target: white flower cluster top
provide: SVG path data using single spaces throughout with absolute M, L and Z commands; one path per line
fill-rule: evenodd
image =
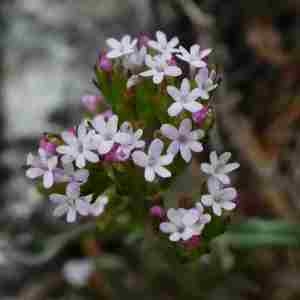
M 27 160 L 28 168 L 26 174 L 31 179 L 42 178 L 42 184 L 45 189 L 50 189 L 57 183 L 65 183 L 65 194 L 52 193 L 49 198 L 56 206 L 54 212 L 55 217 L 65 215 L 68 222 L 74 222 L 78 216 L 98 216 L 102 214 L 109 201 L 107 194 L 95 195 L 91 194 L 81 195 L 81 187 L 88 182 L 90 174 L 88 166 L 105 161 L 130 162 L 135 166 L 144 169 L 144 177 L 147 182 L 153 182 L 172 177 L 171 166 L 176 157 L 181 157 L 186 164 L 191 161 L 193 153 L 203 152 L 203 139 L 206 133 L 196 125 L 191 115 L 201 111 L 209 99 L 212 91 L 217 87 L 215 71 L 209 71 L 206 60 L 212 49 L 201 49 L 199 45 L 194 45 L 188 50 L 181 45 L 177 36 L 170 39 L 163 32 L 157 31 L 155 40 L 149 39 L 141 45 L 139 40 L 126 35 L 119 40 L 111 38 L 107 40 L 106 67 L 110 67 L 114 61 L 131 75 L 127 78 L 127 89 L 131 89 L 145 80 L 151 79 L 155 86 L 166 83 L 165 79 L 181 77 L 178 85 L 167 84 L 165 87 L 170 103 L 166 110 L 168 117 L 165 123 L 160 124 L 159 133 L 151 140 L 144 138 L 144 128 L 138 128 L 129 122 L 119 123 L 119 117 L 115 114 L 98 114 L 92 118 L 85 119 L 76 127 L 64 132 L 60 136 L 60 142 L 55 147 L 41 146 L 37 155 L 29 154 Z M 228 163 L 231 153 L 224 153 L 219 157 L 214 151 L 210 155 L 210 163 L 201 163 L 201 170 L 208 176 L 207 185 L 207 194 L 203 195 L 194 208 L 172 208 L 167 211 L 167 219 L 160 224 L 160 231 L 169 234 L 170 241 L 188 240 L 193 236 L 201 234 L 205 225 L 211 221 L 212 216 L 203 209 L 211 207 L 213 214 L 220 216 L 223 210 L 231 210 L 235 208 L 236 189 L 227 186 L 231 183 L 227 174 L 239 167 L 238 163 Z M 190 78 L 183 75 L 184 71 L 180 67 L 180 63 L 188 64 Z M 89 107 L 94 107 L 93 99 L 99 101 L 99 97 L 88 96 Z

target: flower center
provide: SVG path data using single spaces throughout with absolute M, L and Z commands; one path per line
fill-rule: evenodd
M 187 137 L 184 135 L 180 134 L 178 138 L 178 140 L 181 144 L 185 144 L 187 141 Z
M 78 152 L 81 153 L 84 151 L 84 147 L 82 143 L 79 143 L 78 146 Z
M 152 167 L 156 164 L 157 160 L 155 157 L 150 156 L 148 159 L 148 165 Z

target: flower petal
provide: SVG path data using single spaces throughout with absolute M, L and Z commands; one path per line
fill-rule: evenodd
M 192 154 L 189 147 L 187 145 L 181 144 L 180 147 L 180 152 L 181 156 L 187 163 L 190 162 L 191 158 L 192 158 Z
M 86 165 L 85 157 L 84 157 L 83 153 L 82 153 L 78 155 L 76 159 L 76 166 L 79 168 L 84 168 Z
M 176 102 L 174 103 L 168 108 L 168 112 L 169 116 L 173 117 L 178 115 L 183 109 L 183 107 L 181 103 L 180 102 Z
M 159 84 L 163 81 L 164 75 L 164 73 L 162 72 L 155 72 L 153 76 L 153 81 L 155 84 Z
M 85 125 L 83 121 L 78 127 L 77 130 L 77 134 L 79 139 L 82 140 L 83 140 L 86 135 L 87 131 L 86 125 Z
M 203 105 L 201 103 L 194 101 L 191 102 L 183 103 L 183 107 L 187 110 L 193 113 L 194 113 L 202 109 L 203 107 Z
M 170 208 L 167 212 L 167 216 L 169 220 L 177 226 L 182 226 L 181 218 L 181 214 L 180 214 L 179 210 L 173 209 L 175 208 Z
M 179 136 L 178 131 L 175 127 L 169 124 L 163 124 L 160 129 L 160 130 L 164 136 L 166 136 L 168 139 L 172 140 L 176 140 L 178 137 Z
M 202 143 L 196 141 L 192 141 L 188 143 L 188 147 L 193 151 L 195 152 L 199 152 L 198 153 L 203 151 L 203 147 Z
M 177 227 L 172 223 L 168 222 L 165 222 L 161 223 L 159 227 L 160 227 L 160 231 L 162 231 L 164 233 L 172 233 L 177 231 Z
M 221 206 L 218 204 L 214 202 L 212 207 L 213 211 L 214 214 L 218 216 L 221 216 L 222 212 Z
M 155 177 L 155 173 L 153 168 L 151 167 L 146 167 L 144 173 L 144 174 L 146 181 L 150 182 L 154 181 Z
M 240 164 L 238 163 L 231 163 L 227 164 L 220 168 L 219 171 L 221 173 L 229 173 L 239 168 L 240 166 Z
M 67 144 L 72 145 L 77 144 L 77 138 L 74 136 L 75 135 L 67 131 L 63 132 L 62 132 L 61 136 L 62 138 Z
M 65 195 L 57 194 L 52 194 L 49 196 L 49 200 L 55 204 L 61 204 L 67 201 L 67 197 Z
M 212 151 L 209 156 L 210 161 L 212 165 L 213 166 L 217 166 L 219 162 L 218 157 L 216 151 Z
M 189 94 L 190 90 L 190 83 L 188 79 L 186 78 L 184 78 L 181 83 L 181 85 L 180 89 L 181 95 L 183 95 L 187 96 Z
M 140 151 L 136 151 L 132 153 L 132 158 L 135 164 L 141 167 L 146 167 L 148 159 L 148 157 L 144 152 Z
M 155 171 L 160 177 L 164 178 L 168 178 L 172 176 L 171 172 L 165 168 L 161 166 L 157 166 L 156 168 L 155 166 Z
M 106 132 L 106 123 L 104 117 L 102 115 L 98 115 L 100 116 L 97 116 L 93 119 L 92 124 L 94 128 L 95 128 L 98 133 L 103 134 Z
M 31 179 L 34 179 L 39 177 L 43 175 L 45 171 L 39 168 L 29 168 L 26 172 L 26 176 Z
M 114 145 L 114 141 L 107 141 L 103 140 L 100 144 L 97 149 L 99 154 L 102 155 L 106 154 L 112 149 Z
M 212 166 L 210 164 L 206 163 L 201 163 L 201 166 L 200 167 L 202 172 L 203 172 L 210 175 L 213 174 L 214 170 Z
M 192 123 L 190 119 L 186 118 L 187 119 L 182 120 L 180 124 L 179 130 L 180 134 L 185 135 L 185 136 L 189 134 L 192 128 Z
M 164 72 L 167 76 L 176 77 L 180 76 L 182 74 L 182 70 L 179 67 L 175 66 L 167 66 L 164 70 Z
M 76 221 L 76 210 L 74 208 L 70 207 L 68 210 L 67 215 L 67 221 L 68 223 L 72 223 Z
M 161 156 L 159 160 L 159 164 L 163 166 L 164 166 L 168 165 L 172 163 L 174 159 L 174 155 L 172 153 L 168 153 L 168 154 Z
M 169 146 L 167 150 L 167 153 L 169 153 L 173 155 L 174 156 L 179 152 L 180 148 L 180 143 L 176 140 L 177 141 L 173 141 Z
M 221 191 L 221 195 L 220 195 L 222 200 L 225 201 L 230 201 L 234 200 L 237 196 L 237 192 L 235 188 L 226 188 Z
M 158 158 L 161 154 L 163 150 L 164 145 L 162 141 L 159 139 L 154 139 L 151 143 L 149 147 L 148 153 L 153 157 Z
M 111 48 L 119 48 L 120 46 L 120 42 L 117 40 L 113 38 L 110 38 L 106 40 L 106 44 Z
M 81 199 L 76 199 L 75 204 L 76 209 L 79 213 L 79 214 L 83 216 L 87 216 L 89 214 L 90 210 L 90 205 L 88 201 Z
M 86 183 L 88 179 L 89 175 L 89 171 L 86 169 L 80 169 L 82 170 L 77 170 L 74 174 L 74 179 L 78 182 L 82 183 Z
M 53 216 L 58 217 L 60 217 L 67 213 L 69 209 L 69 205 L 68 207 L 67 203 L 63 203 L 59 205 L 54 209 L 53 214 Z
M 99 158 L 97 154 L 91 151 L 87 150 L 85 152 L 84 150 L 84 155 L 87 161 L 91 162 L 92 163 L 97 163 L 99 160 Z
M 221 205 L 223 209 L 231 211 L 232 210 L 236 207 L 236 203 L 229 201 L 225 201 L 227 202 L 221 202 L 220 205 Z
M 201 198 L 201 202 L 202 202 L 204 206 L 212 206 L 213 204 L 213 200 L 214 200 L 212 196 L 207 194 L 208 195 L 203 195 Z
M 53 186 L 54 182 L 54 177 L 53 172 L 49 171 L 48 171 L 44 173 L 43 178 L 43 186 L 47 189 Z
M 183 216 L 182 221 L 182 223 L 186 226 L 190 226 L 194 224 L 198 221 L 199 217 L 199 213 L 197 209 L 193 208 L 194 209 L 189 209 L 187 213 Z
M 189 94 L 187 100 L 191 102 L 194 101 L 198 100 L 201 96 L 201 92 L 200 89 L 196 88 L 192 90 Z
M 169 237 L 169 240 L 173 242 L 176 242 L 180 240 L 181 236 L 178 232 L 176 232 L 172 233 Z
M 116 115 L 112 115 L 109 119 L 106 126 L 107 129 L 110 133 L 115 134 L 117 132 L 118 126 L 118 116 Z
M 167 86 L 167 91 L 168 95 L 172 97 L 174 100 L 178 102 L 179 101 L 181 101 L 181 93 L 176 87 L 172 86 Z

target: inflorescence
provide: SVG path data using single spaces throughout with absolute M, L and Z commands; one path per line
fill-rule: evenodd
M 59 217 L 65 215 L 67 222 L 75 222 L 78 216 L 88 216 L 99 217 L 106 209 L 115 210 L 123 200 L 140 202 L 142 198 L 148 200 L 170 188 L 172 179 L 183 172 L 187 164 L 191 163 L 193 155 L 203 151 L 203 146 L 214 121 L 214 113 L 211 104 L 212 95 L 218 84 L 215 70 L 209 70 L 208 60 L 213 49 L 201 49 L 199 45 L 192 45 L 189 50 L 180 45 L 179 39 L 175 37 L 169 40 L 164 32 L 158 31 L 154 40 L 145 35 L 136 38 L 126 35 L 119 40 L 111 38 L 107 40 L 107 50 L 99 55 L 95 68 L 95 84 L 99 90 L 99 95 L 86 95 L 81 99 L 86 111 L 86 115 L 80 124 L 57 135 L 48 133 L 41 139 L 37 155 L 29 154 L 27 158 L 27 177 L 38 180 L 41 191 L 48 195 L 55 206 L 54 215 Z M 170 241 L 188 241 L 200 235 L 214 217 L 220 217 L 224 211 L 232 211 L 236 206 L 237 191 L 231 186 L 228 174 L 239 167 L 239 163 L 230 163 L 231 154 L 227 152 L 219 155 L 214 151 L 209 155 L 210 163 L 201 163 L 201 170 L 206 176 L 205 192 L 201 192 L 193 207 L 182 207 L 165 209 L 162 204 L 150 206 L 150 214 L 160 220 L 159 230 L 168 235 Z M 145 212 L 149 210 L 148 206 L 144 205 Z M 126 207 L 134 208 L 132 203 Z

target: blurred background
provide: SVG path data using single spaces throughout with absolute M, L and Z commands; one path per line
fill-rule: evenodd
M 214 48 L 214 60 L 223 80 L 215 104 L 218 118 L 217 127 L 210 142 L 213 147 L 221 151 L 230 149 L 242 166 L 237 179 L 239 191 L 239 206 L 236 221 L 253 217 L 274 218 L 295 222 L 299 221 L 300 205 L 300 100 L 300 0 L 255 0 L 249 1 L 227 0 L 0 0 L 0 182 L 1 186 L 0 239 L 0 300 L 101 299 L 231 299 L 271 299 L 277 300 L 300 299 L 300 254 L 297 249 L 288 247 L 259 247 L 249 250 L 233 251 L 219 244 L 214 253 L 188 266 L 179 263 L 171 265 L 160 254 L 156 246 L 145 244 L 140 248 L 138 237 L 133 235 L 96 240 L 88 224 L 79 229 L 76 225 L 68 225 L 53 218 L 49 204 L 39 196 L 34 187 L 25 177 L 23 168 L 26 153 L 35 149 L 42 132 L 57 131 L 78 121 L 81 115 L 80 96 L 96 91 L 91 83 L 93 66 L 99 50 L 105 45 L 105 39 L 112 36 L 119 37 L 125 34 L 153 33 L 157 29 L 179 36 L 185 47 L 197 42 L 202 46 Z M 82 257 L 99 257 L 98 271 L 89 281 L 88 286 L 82 287 L 61 275 L 68 261 Z M 86 231 L 83 239 L 78 237 Z

